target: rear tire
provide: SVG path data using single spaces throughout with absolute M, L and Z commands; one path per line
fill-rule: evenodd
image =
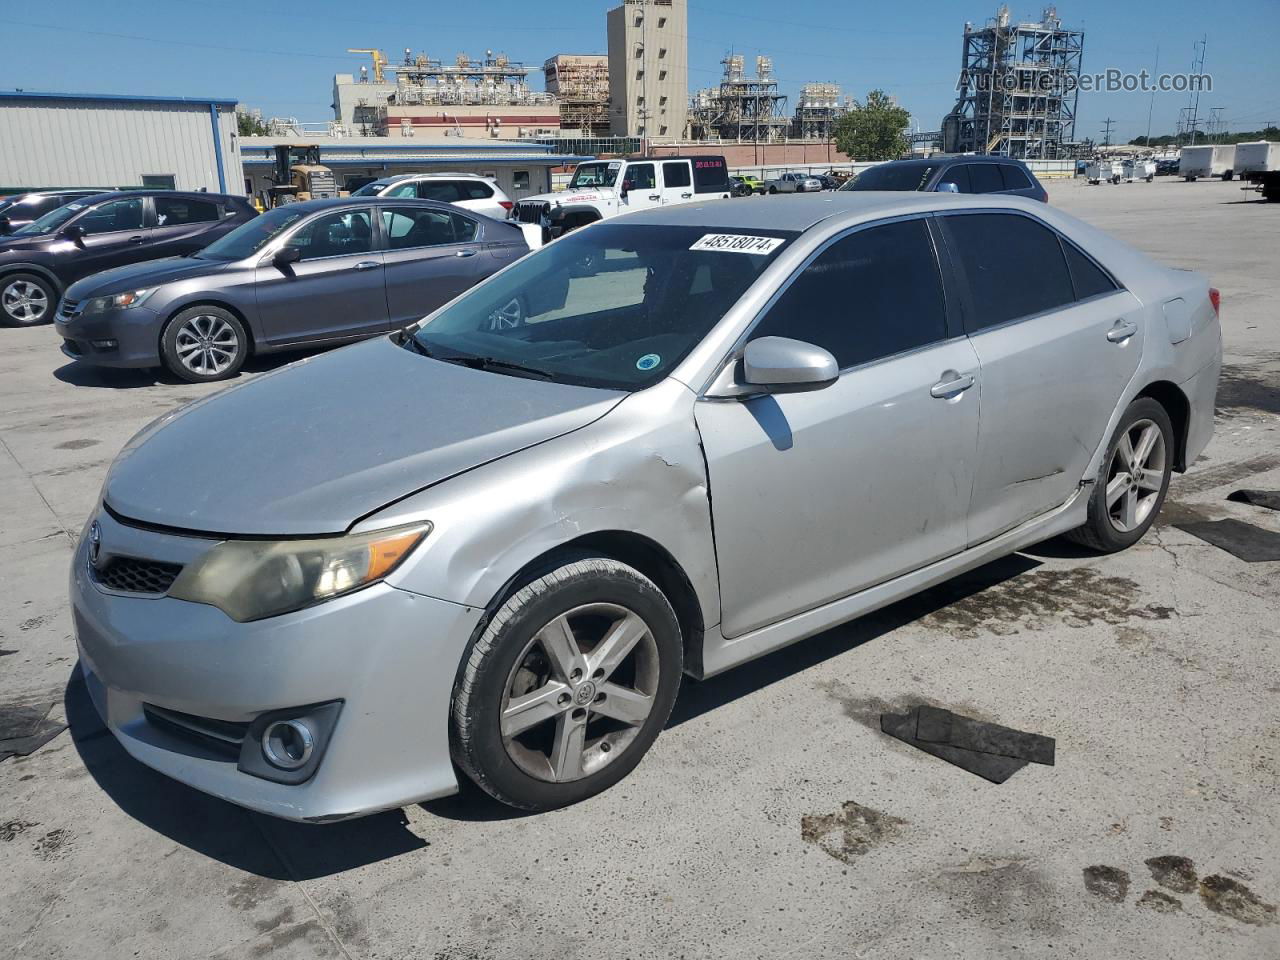
M 453 691 L 451 745 L 454 762 L 483 790 L 505 804 L 525 810 L 543 811 L 576 803 L 609 788 L 633 770 L 666 724 L 680 685 L 683 649 L 679 624 L 669 602 L 656 585 L 636 569 L 606 557 L 590 556 L 579 559 L 563 558 L 554 569 L 518 587 L 506 597 L 464 655 Z
M 0 278 L 0 323 L 14 327 L 34 326 L 50 322 L 54 317 L 60 298 L 54 286 L 41 275 L 30 273 L 14 273 Z
M 1088 502 L 1088 515 L 1085 525 L 1065 534 L 1066 538 L 1103 553 L 1119 552 L 1140 540 L 1154 522 L 1165 500 L 1171 476 L 1175 445 L 1172 424 L 1163 406 L 1153 399 L 1144 396 L 1130 404 L 1113 434 Z
M 176 315 L 166 327 L 161 339 L 161 357 L 165 367 L 176 376 L 190 383 L 213 382 L 228 379 L 238 373 L 249 353 L 249 338 L 241 321 L 229 311 L 218 307 L 203 305 L 189 308 Z

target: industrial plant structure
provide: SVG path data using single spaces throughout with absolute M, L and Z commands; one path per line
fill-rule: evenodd
M 349 74 L 335 75 L 333 104 L 336 122 L 358 134 L 388 136 L 412 136 L 420 127 L 458 136 L 514 137 L 555 135 L 559 130 L 559 112 L 552 94 L 531 90 L 526 80 L 532 68 L 489 50 L 482 59 L 460 54 L 450 63 L 405 49 L 403 62 L 391 65 L 380 49 L 351 50 L 371 54 L 374 76 L 370 79 L 367 68 L 362 68 L 359 81 Z
M 734 53 L 721 61 L 724 68 L 723 78 L 718 87 L 700 90 L 690 100 L 689 114 L 691 139 L 746 143 L 758 143 L 784 141 L 793 122 L 785 115 L 786 97 L 780 94 L 778 80 L 773 74 L 772 58 L 765 56 L 756 57 L 756 76 L 745 76 L 744 56 Z
M 609 98 L 609 57 L 602 55 L 585 55 L 559 54 L 546 60 L 544 64 L 545 90 L 558 102 L 561 136 L 592 137 L 605 137 L 610 133 Z
M 1075 122 L 1084 38 L 1083 31 L 1064 29 L 1054 7 L 1045 8 L 1040 23 L 1011 23 L 1008 6 L 1001 6 L 996 16 L 981 27 L 965 24 L 963 53 L 956 106 L 942 121 L 943 152 L 997 153 L 1020 158 L 1057 159 L 1076 155 Z
M 639 137 L 648 141 L 679 141 L 685 136 L 688 100 L 687 0 L 624 0 L 621 5 L 608 11 L 606 19 L 608 54 L 611 133 L 616 137 Z
M 839 84 L 816 82 L 804 84 L 801 89 L 792 123 L 792 137 L 800 140 L 823 141 L 833 138 L 835 121 L 848 111 L 848 104 L 841 102 L 841 89 Z

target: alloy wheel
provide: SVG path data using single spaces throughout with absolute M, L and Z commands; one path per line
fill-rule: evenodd
M 48 313 L 49 303 L 47 293 L 37 284 L 24 280 L 15 280 L 6 286 L 0 296 L 0 301 L 6 314 L 20 324 L 31 324 L 39 322 Z
M 1117 444 L 1108 469 L 1105 497 L 1110 522 L 1118 532 L 1128 533 L 1142 526 L 1155 508 L 1163 488 L 1167 463 L 1166 443 L 1160 427 L 1150 419 L 1141 419 L 1133 423 L 1124 433 Z
M 535 633 L 515 663 L 505 686 L 500 715 L 500 733 L 507 755 L 525 773 L 540 780 L 559 783 L 577 780 L 595 773 L 616 760 L 635 739 L 654 708 L 660 673 L 658 647 L 650 627 L 636 612 L 611 602 L 582 605 L 554 618 Z
M 234 362 L 240 347 L 239 337 L 231 324 L 221 317 L 210 315 L 197 315 L 185 321 L 176 334 L 174 349 L 181 363 L 192 372 L 204 377 L 217 375 L 226 371 Z

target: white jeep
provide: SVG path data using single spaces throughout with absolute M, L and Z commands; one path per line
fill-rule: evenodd
M 581 226 L 637 210 L 732 196 L 725 159 L 720 155 L 698 155 L 679 157 L 647 157 L 584 162 L 577 167 L 565 191 L 521 198 L 508 217 L 522 224 L 540 226 L 540 242 L 526 229 L 526 238 L 532 246 L 539 245 Z

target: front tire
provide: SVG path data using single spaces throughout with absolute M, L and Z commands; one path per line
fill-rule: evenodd
M 34 273 L 14 273 L 0 279 L 0 323 L 15 327 L 34 326 L 52 321 L 60 298 L 55 288 L 44 278 Z
M 249 338 L 241 321 L 229 311 L 215 306 L 195 306 L 179 313 L 168 324 L 161 339 L 161 357 L 166 368 L 177 377 L 191 383 L 212 382 L 227 379 L 239 372 L 249 352 Z
M 510 593 L 467 649 L 453 691 L 451 745 L 454 761 L 480 788 L 507 805 L 531 811 L 548 810 L 579 802 L 612 786 L 635 768 L 665 724 L 676 699 L 682 668 L 682 639 L 676 615 L 661 590 L 638 570 L 609 558 L 597 556 L 563 562 Z
M 1098 551 L 1108 553 L 1123 550 L 1140 540 L 1154 522 L 1165 499 L 1170 481 L 1175 447 L 1172 424 L 1163 406 L 1153 399 L 1143 397 L 1130 404 L 1112 437 L 1098 479 L 1093 485 L 1088 505 L 1088 518 L 1084 525 L 1066 534 L 1067 538 Z

